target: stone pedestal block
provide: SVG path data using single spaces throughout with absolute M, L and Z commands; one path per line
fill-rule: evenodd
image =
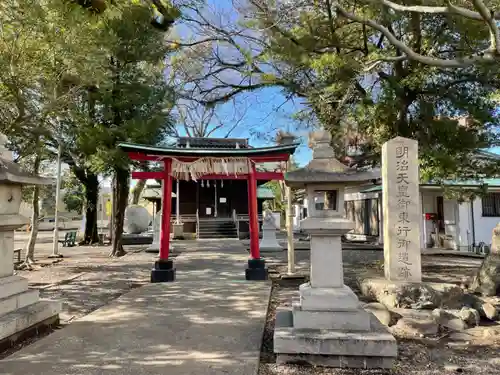
M 163 211 L 159 210 L 156 215 L 153 222 L 153 241 L 151 245 L 146 249 L 146 252 L 151 253 L 159 253 L 160 245 L 160 236 L 162 217 L 162 212 Z
M 370 328 L 370 314 L 362 309 L 344 310 L 339 311 L 311 310 L 306 310 L 298 303 L 294 303 L 292 307 L 294 328 L 299 329 L 337 330 L 344 331 L 368 331 Z
M 306 283 L 299 286 L 300 301 L 302 308 L 306 310 L 324 310 L 329 311 L 334 310 L 338 311 L 347 310 L 354 310 L 359 308 L 359 302 L 357 297 L 351 289 L 344 285 L 338 288 L 313 288 L 310 283 Z
M 173 238 L 175 239 L 179 239 L 183 238 L 184 233 L 183 228 L 184 228 L 184 224 L 182 223 L 174 223 L 173 226 Z
M 274 349 L 277 354 L 277 363 L 291 363 L 304 359 L 312 365 L 339 367 L 386 368 L 391 368 L 397 355 L 397 344 L 395 339 L 387 330 L 374 316 L 370 315 L 370 327 L 368 331 L 362 331 L 354 332 L 350 330 L 312 330 L 296 329 L 292 310 L 282 308 L 277 311 L 274 339 Z M 361 362 L 365 365 L 360 366 Z
M 262 233 L 263 231 L 262 239 L 259 244 L 260 252 L 272 252 L 283 251 L 284 249 L 278 242 L 276 236 L 276 232 L 277 228 L 275 218 L 273 213 L 268 210 L 266 210 L 262 226 Z

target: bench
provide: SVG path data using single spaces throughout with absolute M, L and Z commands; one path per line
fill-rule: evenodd
M 63 240 L 59 240 L 59 243 L 63 243 L 61 244 L 65 247 L 72 247 L 76 246 L 76 237 L 77 233 L 76 231 L 66 232 L 64 239 Z

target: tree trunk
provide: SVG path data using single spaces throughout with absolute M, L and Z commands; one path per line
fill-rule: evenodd
M 143 190 L 144 190 L 146 183 L 147 180 L 143 179 L 142 179 L 138 181 L 134 188 L 132 193 L 133 195 L 132 200 L 132 204 L 135 205 L 139 204 L 139 201 Z
M 31 268 L 30 265 L 35 262 L 34 256 L 35 248 L 39 226 L 39 206 L 40 186 L 35 185 L 33 190 L 32 205 L 31 228 L 29 240 L 27 245 L 25 259 L 24 264 L 27 268 Z M 38 175 L 41 162 L 41 156 L 36 156 L 33 166 L 33 173 Z
M 97 175 L 90 171 L 90 170 L 79 167 L 75 163 L 71 165 L 72 171 L 85 188 L 85 230 L 83 240 L 80 244 L 87 245 L 98 242 L 97 219 L 97 213 L 99 189 L 98 179 Z
M 90 245 L 98 242 L 98 230 L 97 226 L 98 218 L 98 209 L 97 211 L 98 203 L 99 188 L 98 177 L 93 173 L 87 171 L 87 175 L 85 187 L 86 211 L 85 216 L 86 218 L 84 240 L 83 243 Z
M 122 243 L 122 237 L 124 225 L 124 215 L 128 200 L 129 188 L 129 170 L 117 167 L 115 170 L 115 175 L 113 187 L 113 191 L 116 204 L 113 208 L 113 214 L 114 218 L 113 223 L 113 229 L 112 250 L 110 256 L 123 256 L 125 253 Z

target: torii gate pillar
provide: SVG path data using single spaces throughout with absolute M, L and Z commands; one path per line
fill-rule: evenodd
M 247 178 L 248 194 L 248 207 L 249 219 L 250 241 L 250 257 L 248 261 L 248 267 L 245 271 L 246 280 L 268 280 L 268 270 L 265 266 L 265 260 L 260 258 L 259 239 L 258 208 L 257 207 L 257 184 L 255 164 L 252 163 L 250 172 Z
M 168 282 L 175 281 L 175 277 L 176 271 L 173 265 L 173 261 L 169 259 L 170 234 L 172 201 L 172 178 L 171 173 L 172 163 L 172 159 L 164 159 L 163 184 L 162 221 L 160 233 L 160 242 L 159 259 L 155 262 L 154 267 L 151 272 L 151 282 Z

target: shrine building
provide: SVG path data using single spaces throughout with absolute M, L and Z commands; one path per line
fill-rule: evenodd
M 171 281 L 176 277 L 172 262 L 168 257 L 170 236 L 163 233 L 172 233 L 172 228 L 181 227 L 183 233 L 194 233 L 197 238 L 216 238 L 220 237 L 239 238 L 250 237 L 250 258 L 246 272 L 247 279 L 258 279 L 267 277 L 264 261 L 260 258 L 259 243 L 259 222 L 262 218 L 262 203 L 267 199 L 272 199 L 274 194 L 262 185 L 271 180 L 282 180 L 290 156 L 298 146 L 292 136 L 282 134 L 278 145 L 258 148 L 251 147 L 245 139 L 179 137 L 174 147 L 162 147 L 127 143 L 123 143 L 118 146 L 128 154 L 131 160 L 156 162 L 162 164 L 163 171 L 151 172 L 132 172 L 132 178 L 162 180 L 162 197 L 172 197 L 161 204 L 162 224 L 160 246 L 160 258 L 152 272 L 152 281 Z M 160 209 L 159 198 L 156 206 Z

